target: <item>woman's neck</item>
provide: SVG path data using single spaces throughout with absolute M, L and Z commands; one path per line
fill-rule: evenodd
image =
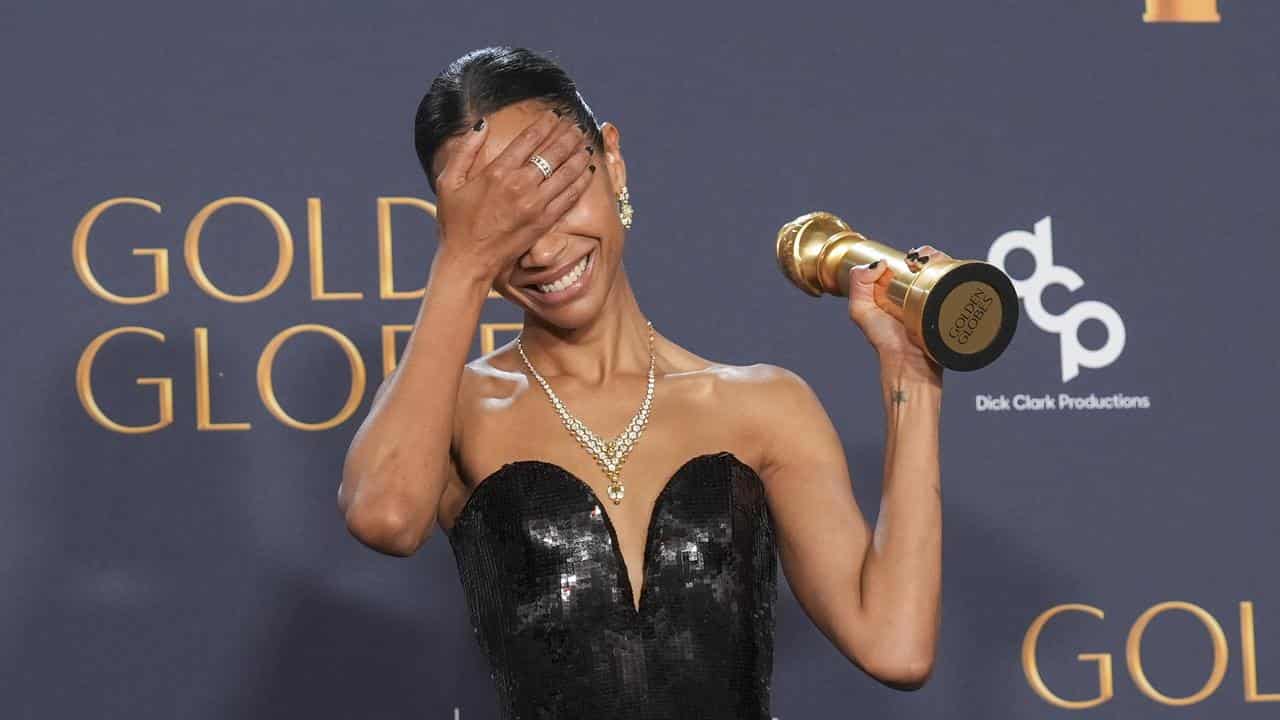
M 537 371 L 545 377 L 570 376 L 587 385 L 603 386 L 615 375 L 647 375 L 649 363 L 649 330 L 646 317 L 638 305 L 624 269 L 620 269 L 601 310 L 587 325 L 567 330 L 549 325 L 527 311 L 520 337 L 526 353 Z

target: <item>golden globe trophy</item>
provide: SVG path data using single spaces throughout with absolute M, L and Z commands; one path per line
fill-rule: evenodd
M 778 231 L 775 250 L 780 270 L 792 283 L 813 297 L 829 294 L 848 297 L 851 267 L 879 260 L 887 264 L 886 274 L 881 276 L 875 293 L 877 305 L 904 324 L 913 342 L 938 364 L 951 370 L 972 371 L 990 364 L 1006 349 L 1015 331 L 1018 317 L 1017 295 L 1010 279 L 1000 268 L 983 261 L 935 258 L 915 272 L 908 265 L 904 253 L 863 236 L 834 214 L 815 210 L 787 223 Z

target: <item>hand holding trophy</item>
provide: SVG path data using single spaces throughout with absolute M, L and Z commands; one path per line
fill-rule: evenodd
M 889 266 L 877 283 L 876 304 L 904 325 L 908 338 L 932 360 L 947 369 L 963 371 L 976 370 L 993 362 L 1007 347 L 1016 329 L 1018 314 L 1017 297 L 1011 281 L 1004 272 L 992 264 L 980 261 L 955 259 L 943 253 L 934 254 L 925 263 L 852 230 L 842 219 L 828 212 L 815 211 L 784 224 L 777 234 L 775 250 L 780 270 L 795 285 L 813 297 L 829 294 L 849 297 L 851 268 L 878 260 Z

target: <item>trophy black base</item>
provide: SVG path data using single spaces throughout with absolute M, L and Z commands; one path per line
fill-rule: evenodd
M 1007 275 L 995 266 L 985 262 L 969 261 L 957 266 L 938 279 L 929 291 L 921 315 L 921 333 L 927 353 L 940 365 L 950 370 L 971 371 L 984 367 L 1000 356 L 1010 343 L 1017 326 L 1019 307 L 1015 289 Z

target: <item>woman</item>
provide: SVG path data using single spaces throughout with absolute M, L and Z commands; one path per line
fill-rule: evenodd
M 491 663 L 504 718 L 769 718 L 777 556 L 807 616 L 851 661 L 889 686 L 908 689 L 924 684 L 934 661 L 940 610 L 940 480 L 938 439 L 942 373 L 873 300 L 890 278 L 876 264 L 852 269 L 849 315 L 878 353 L 886 431 L 883 502 L 873 537 L 853 496 L 841 441 L 817 397 L 799 376 L 774 364 L 730 365 L 702 358 L 654 330 L 633 295 L 621 257 L 632 215 L 619 129 L 607 121 L 600 126 L 573 83 L 554 62 L 527 50 L 499 47 L 466 53 L 434 80 L 416 115 L 416 147 L 438 202 L 439 241 L 419 313 L 398 368 L 383 383 L 349 450 L 337 499 L 351 533 L 374 550 L 405 557 L 416 551 L 439 523 L 453 547 L 477 640 Z M 469 363 L 466 358 L 490 287 L 525 311 L 518 338 Z M 908 257 L 915 268 L 944 253 L 924 245 Z

